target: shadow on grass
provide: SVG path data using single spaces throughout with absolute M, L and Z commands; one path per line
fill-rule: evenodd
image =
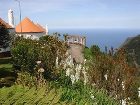
M 11 57 L 7 57 L 3 58 L 0 58 L 0 64 L 4 64 L 11 63 Z
M 7 87 L 8 87 L 14 84 L 15 81 L 17 77 L 17 74 L 11 70 L 10 69 L 12 68 L 6 68 L 2 67 L 4 68 L 0 68 L 0 87 L 6 86 Z

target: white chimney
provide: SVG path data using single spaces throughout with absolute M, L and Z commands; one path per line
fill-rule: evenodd
M 46 23 L 46 35 L 48 35 L 48 25 Z
M 8 11 L 8 17 L 9 25 L 14 28 L 14 19 L 13 12 L 10 8 Z

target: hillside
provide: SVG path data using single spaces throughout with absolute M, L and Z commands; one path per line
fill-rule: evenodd
M 140 66 L 140 35 L 138 35 L 135 37 L 129 38 L 125 41 L 121 47 L 121 48 L 125 48 L 128 54 L 132 56 L 136 59 L 136 61 Z

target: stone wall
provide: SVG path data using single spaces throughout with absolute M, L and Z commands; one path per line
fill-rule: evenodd
M 69 46 L 69 51 L 68 49 L 69 55 L 70 53 L 72 57 L 76 63 L 83 63 L 84 59 L 84 53 L 83 55 L 84 46 L 77 44 L 72 44 L 72 42 Z

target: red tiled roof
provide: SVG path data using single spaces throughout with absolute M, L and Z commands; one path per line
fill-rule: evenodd
M 41 25 L 37 23 L 36 25 L 43 31 L 46 32 L 46 29 L 41 26 Z
M 9 29 L 12 28 L 10 25 L 0 18 L 0 24 L 1 24 L 5 26 L 7 26 L 5 27 Z
M 20 32 L 25 33 L 34 33 L 45 32 L 43 30 L 33 23 L 30 19 L 26 17 L 27 18 L 25 18 L 21 21 L 22 22 L 18 24 L 15 29 L 17 33 L 22 33 Z M 22 27 L 22 31 L 21 29 Z

